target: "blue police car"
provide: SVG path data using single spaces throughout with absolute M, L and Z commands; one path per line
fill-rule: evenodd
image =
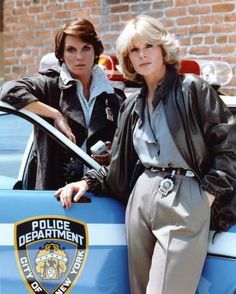
M 2 131 L 0 142 L 0 164 L 1 168 L 0 183 L 0 294 L 51 293 L 81 293 L 92 294 L 109 293 L 114 294 L 129 293 L 127 253 L 124 225 L 124 206 L 114 199 L 105 197 L 97 197 L 89 193 L 82 199 L 82 203 L 74 204 L 72 208 L 68 210 L 63 209 L 60 202 L 56 201 L 53 191 L 25 190 L 25 183 L 27 179 L 26 169 L 32 150 L 32 127 L 26 123 L 35 125 L 43 130 L 60 144 L 79 158 L 83 158 L 87 165 L 94 168 L 101 167 L 85 153 L 52 126 L 36 115 L 25 110 L 17 111 L 7 104 L 0 102 L 0 123 Z M 3 135 L 3 128 L 7 129 Z
M 80 203 L 74 203 L 71 209 L 65 210 L 55 198 L 53 191 L 26 190 L 27 168 L 32 151 L 33 141 L 32 132 L 33 126 L 37 126 L 76 157 L 80 158 L 90 167 L 97 169 L 101 167 L 78 147 L 51 125 L 38 116 L 26 110 L 17 111 L 8 104 L 0 102 L 0 124 L 1 128 L 0 139 L 0 294 L 23 294 L 32 293 L 55 294 L 67 293 L 102 294 L 129 294 L 128 265 L 124 221 L 125 207 L 113 198 L 97 196 L 88 193 L 82 198 Z M 210 231 L 208 253 L 196 294 L 236 294 L 236 224 L 226 232 L 215 234 Z M 232 112 L 236 115 L 236 97 L 221 96 Z

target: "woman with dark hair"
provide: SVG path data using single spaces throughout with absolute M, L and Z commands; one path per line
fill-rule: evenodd
M 149 16 L 139 15 L 128 22 L 117 41 L 117 53 L 121 72 L 131 81 L 142 83 L 141 91 L 126 99 L 120 110 L 118 125 L 112 146 L 111 161 L 109 167 L 102 167 L 100 171 L 92 170 L 88 171 L 81 181 L 68 184 L 56 192 L 63 206 L 69 208 L 72 204 L 72 199 L 77 202 L 86 191 L 112 195 L 126 204 L 126 225 L 131 293 L 136 294 L 195 294 L 207 252 L 211 211 L 216 213 L 213 223 L 215 230 L 226 229 L 235 219 L 236 214 L 232 206 L 236 185 L 236 127 L 234 118 L 215 90 L 204 80 L 192 74 L 179 75 L 179 45 L 177 39 L 167 31 L 157 19 Z M 220 222 L 225 218 L 226 222 Z
M 115 92 L 102 68 L 97 65 L 100 55 L 103 53 L 104 47 L 91 22 L 85 19 L 80 19 L 69 24 L 64 25 L 57 33 L 55 37 L 55 55 L 59 61 L 60 65 L 60 70 L 50 69 L 33 76 L 27 77 L 17 81 L 10 81 L 3 85 L 0 92 L 0 99 L 5 102 L 9 103 L 17 109 L 25 108 L 35 113 L 48 119 L 52 123 L 71 140 L 89 154 L 91 154 L 90 147 L 100 140 L 105 141 L 109 150 L 116 127 L 117 116 L 122 99 Z M 36 160 L 35 175 L 31 167 L 29 171 L 29 179 L 28 187 L 38 189 L 56 189 L 62 185 L 72 181 L 74 175 L 81 177 L 84 173 L 84 166 L 78 160 L 74 160 L 72 156 L 59 147 L 46 135 L 41 130 L 35 129 L 35 154 L 34 163 Z M 92 156 L 98 162 L 105 165 L 109 163 L 109 151 L 104 154 Z

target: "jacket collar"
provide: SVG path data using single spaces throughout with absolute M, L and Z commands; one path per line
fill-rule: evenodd
M 110 94 L 115 92 L 106 75 L 106 74 L 102 68 L 96 64 L 95 64 L 92 69 L 91 73 L 92 77 L 92 80 L 90 88 L 90 98 L 98 97 L 101 93 L 105 92 Z M 80 81 L 80 80 L 75 79 L 71 76 L 65 63 L 63 63 L 61 67 L 60 73 L 59 84 L 60 89 L 66 89 L 71 87 L 75 84 L 77 86 L 77 90 L 80 94 L 83 93 L 83 87 Z
M 169 65 L 167 65 L 167 72 L 165 80 L 159 85 L 157 85 L 154 95 L 153 100 L 153 107 L 155 108 L 158 104 L 160 100 L 165 100 L 168 94 L 171 90 L 171 88 L 173 88 L 176 79 L 178 75 L 176 70 L 173 66 Z M 140 92 L 138 96 L 137 97 L 137 101 L 135 106 L 135 110 L 140 117 L 142 117 L 148 90 L 147 86 L 148 85 L 144 82 Z

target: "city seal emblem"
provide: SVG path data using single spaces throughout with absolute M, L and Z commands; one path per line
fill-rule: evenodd
M 31 293 L 53 294 L 62 293 L 69 293 L 80 274 L 87 257 L 88 247 L 88 233 L 86 224 L 77 220 L 69 218 L 65 218 L 60 216 L 42 216 L 40 217 L 26 219 L 15 224 L 14 230 L 15 240 L 15 249 L 18 266 L 24 281 Z

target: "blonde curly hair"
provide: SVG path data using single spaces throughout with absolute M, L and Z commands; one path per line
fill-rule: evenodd
M 136 82 L 141 82 L 143 78 L 138 74 L 135 71 L 131 63 L 129 56 L 129 49 L 131 45 L 132 41 L 136 34 L 141 35 L 147 43 L 155 46 L 158 45 L 162 47 L 165 63 L 174 66 L 178 71 L 179 67 L 179 43 L 177 39 L 167 31 L 162 23 L 158 20 L 150 16 L 146 15 L 138 15 L 133 19 L 128 22 L 119 36 L 116 43 L 117 58 L 119 63 L 118 68 L 126 79 Z

